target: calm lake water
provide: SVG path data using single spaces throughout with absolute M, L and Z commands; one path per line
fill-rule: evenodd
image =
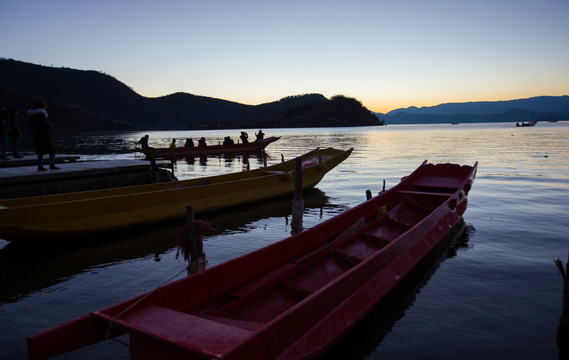
M 354 128 L 296 129 L 264 129 L 265 134 L 283 137 L 267 147 L 267 158 L 251 156 L 249 161 L 252 168 L 294 157 L 316 147 L 354 148 L 353 155 L 327 175 L 314 191 L 305 192 L 304 228 L 308 228 L 363 201 L 367 188 L 377 193 L 385 182 L 388 189 L 424 161 L 469 164 L 479 163 L 478 173 L 469 197 L 469 207 L 464 216 L 467 229 L 446 248 L 430 257 L 324 358 L 345 359 L 556 359 L 558 355 L 555 338 L 561 307 L 562 280 L 552 261 L 557 258 L 567 262 L 569 238 L 569 122 L 540 123 L 534 127 L 516 128 L 513 123 L 418 125 Z M 98 243 L 85 243 L 79 238 L 64 247 L 47 244 L 41 247 L 19 246 L 0 241 L 0 359 L 23 359 L 27 357 L 26 337 L 70 319 L 107 307 L 158 287 L 173 277 L 183 278 L 186 264 L 177 254 L 174 244 L 183 220 L 159 226 L 106 236 Z M 211 223 L 215 230 L 204 244 L 210 267 L 290 236 L 291 199 L 282 199 L 241 209 L 197 217 Z M 135 158 L 128 150 L 145 132 L 68 135 L 58 143 L 60 154 L 81 154 L 83 159 Z M 179 179 L 242 170 L 244 158 L 209 157 L 206 161 L 179 161 L 173 169 Z M 240 130 L 149 132 L 151 146 L 166 146 L 174 136 L 178 139 L 206 137 L 209 143 L 216 143 L 229 134 L 236 140 Z M 61 357 L 65 359 L 128 359 L 128 349 L 118 342 L 108 341 Z M 257 129 L 247 131 L 252 136 Z

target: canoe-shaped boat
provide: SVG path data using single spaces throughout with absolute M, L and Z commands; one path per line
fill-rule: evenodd
M 29 337 L 28 346 L 30 360 L 47 358 L 126 333 L 130 335 L 131 358 L 138 359 L 294 359 L 318 356 L 340 338 L 377 303 L 458 223 L 467 207 L 467 197 L 476 173 L 477 166 L 462 166 L 454 164 L 429 164 L 425 163 L 394 187 L 341 214 L 274 244 L 159 288 L 146 294 L 60 325 Z
M 195 213 L 202 213 L 273 198 L 293 193 L 295 188 L 295 158 L 275 165 L 253 170 L 188 180 L 55 195 L 0 200 L 0 238 L 7 240 L 55 238 L 60 239 L 75 236 L 125 228 L 178 218 L 185 215 L 187 206 L 191 205 Z M 302 171 L 303 189 L 314 187 L 331 170 L 351 155 L 352 149 L 344 151 L 331 148 L 313 150 L 301 156 L 303 164 Z
M 259 142 L 239 143 L 224 145 L 210 145 L 202 147 L 188 147 L 166 148 L 138 149 L 134 150 L 138 152 L 142 152 L 147 155 L 153 155 L 157 158 L 166 158 L 207 155 L 228 154 L 239 154 L 256 152 L 264 150 L 269 144 L 280 139 L 280 137 L 269 137 Z

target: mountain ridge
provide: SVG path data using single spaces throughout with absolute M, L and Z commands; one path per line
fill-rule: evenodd
M 156 98 L 150 98 L 139 95 L 126 85 L 109 75 L 92 70 L 78 70 L 66 68 L 57 68 L 27 63 L 11 59 L 0 59 L 0 93 L 7 104 L 0 105 L 15 108 L 21 113 L 26 110 L 34 99 L 41 98 L 48 103 L 50 118 L 58 120 L 57 128 L 93 130 L 105 129 L 174 130 L 223 128 L 273 127 L 346 126 L 380 125 L 380 120 L 356 100 L 342 95 L 329 99 L 320 94 L 309 94 L 290 96 L 268 103 L 257 105 L 246 105 L 231 101 L 179 92 Z M 347 114 L 334 107 L 324 107 L 316 110 L 303 108 L 314 103 L 339 103 L 346 104 L 345 98 L 351 106 L 355 104 L 362 108 Z M 283 115 L 292 109 L 297 109 L 303 116 L 303 121 Z M 365 109 L 365 116 L 361 116 L 361 109 Z
M 561 96 L 539 96 L 521 99 L 497 101 L 484 101 L 456 103 L 445 103 L 433 106 L 420 108 L 413 106 L 406 108 L 395 109 L 385 114 L 377 113 L 378 117 L 384 120 L 389 124 L 439 123 L 474 122 L 510 122 L 533 121 L 545 118 L 552 120 L 569 120 L 569 95 Z

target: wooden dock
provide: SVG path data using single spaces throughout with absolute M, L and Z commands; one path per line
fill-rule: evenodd
M 28 154 L 20 158 L 9 158 L 6 160 L 0 160 L 0 168 L 16 167 L 25 166 L 37 166 L 37 156 Z M 55 161 L 56 159 L 56 164 L 66 163 L 75 161 L 80 159 L 80 156 L 56 156 Z M 43 163 L 45 165 L 49 165 L 49 156 L 44 156 Z
M 36 162 L 32 165 L 0 167 L 0 199 L 33 196 L 100 189 L 124 186 L 137 185 L 159 181 L 170 181 L 174 177 L 167 175 L 168 171 L 159 168 L 163 163 L 153 168 L 150 162 L 142 159 L 124 160 L 76 161 L 79 157 L 64 161 L 61 156 L 57 162 L 58 169 L 50 169 L 48 164 L 45 171 L 38 171 Z M 30 159 L 25 158 L 3 161 L 23 161 L 25 165 Z

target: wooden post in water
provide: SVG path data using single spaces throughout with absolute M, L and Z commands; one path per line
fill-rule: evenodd
M 569 255 L 566 266 L 564 270 L 562 261 L 558 259 L 554 260 L 557 267 L 561 274 L 563 282 L 561 315 L 559 319 L 559 324 L 557 330 L 557 344 L 559 352 L 559 359 L 569 359 Z
M 171 163 L 171 171 L 173 176 L 175 176 L 174 170 L 174 166 L 175 158 L 173 152 L 173 150 L 170 150 L 171 158 L 170 157 Z
M 187 226 L 188 230 L 187 235 L 188 248 L 190 253 L 190 264 L 198 260 L 198 254 L 195 230 L 194 229 L 194 213 L 192 205 L 186 205 L 186 218 Z
M 302 159 L 298 157 L 295 160 L 295 183 L 294 196 L 292 210 L 291 234 L 295 234 L 303 230 L 303 212 L 304 208 L 303 193 L 302 163 Z
M 153 156 L 155 155 L 150 155 L 149 159 L 151 164 L 151 168 L 153 176 L 153 182 L 156 183 L 160 182 L 158 175 L 158 171 L 155 157 Z

